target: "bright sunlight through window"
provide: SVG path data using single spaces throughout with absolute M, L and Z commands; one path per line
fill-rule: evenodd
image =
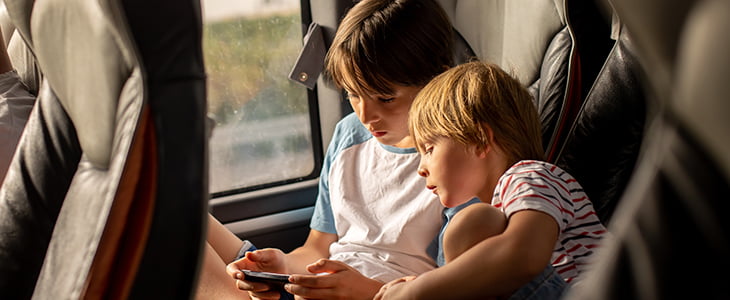
M 207 75 L 209 116 L 215 119 L 216 125 L 210 141 L 210 193 L 217 193 L 307 176 L 314 170 L 314 164 L 309 109 L 306 88 L 289 81 L 287 76 L 295 61 L 302 44 L 302 31 L 299 0 L 203 0 L 204 29 L 203 46 Z

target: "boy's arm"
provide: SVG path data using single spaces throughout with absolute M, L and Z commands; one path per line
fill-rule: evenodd
M 482 241 L 443 267 L 425 273 L 411 281 L 390 285 L 378 296 L 384 299 L 458 299 L 492 296 L 499 296 L 509 294 L 530 281 L 548 266 L 558 236 L 559 230 L 555 219 L 544 213 L 532 210 L 525 210 L 514 213 L 510 218 L 506 230 L 501 234 Z
M 311 229 L 307 239 L 304 244 L 287 254 L 287 266 L 290 272 L 290 273 L 307 274 L 306 266 L 322 258 L 326 259 L 329 258 L 329 249 L 330 245 L 338 240 L 337 234 L 327 233 Z
M 220 257 L 223 262 L 228 263 L 232 262 L 237 256 L 244 242 L 218 221 L 213 215 L 209 213 L 208 216 L 207 242 L 210 248 L 208 251 L 213 251 Z

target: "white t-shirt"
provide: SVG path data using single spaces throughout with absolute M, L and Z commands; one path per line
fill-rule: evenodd
M 320 190 L 310 227 L 319 231 L 338 234 L 338 241 L 330 246 L 331 259 L 343 261 L 368 277 L 384 282 L 404 276 L 419 274 L 436 268 L 437 236 L 443 224 L 443 207 L 435 196 L 425 188 L 425 180 L 416 173 L 420 158 L 415 148 L 405 149 L 387 146 L 379 143 L 362 125 L 353 113 L 339 122 L 325 159 L 320 180 Z

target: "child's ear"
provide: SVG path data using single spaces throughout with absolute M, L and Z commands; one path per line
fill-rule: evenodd
M 492 147 L 491 148 L 490 144 L 485 144 L 483 145 L 479 145 L 475 146 L 475 153 L 477 156 L 478 157 L 482 159 L 487 157 L 488 152 L 490 151 Z
M 490 126 L 484 123 L 481 124 L 481 125 L 487 136 L 487 142 L 479 147 L 476 147 L 477 155 L 481 158 L 485 158 L 486 156 L 489 152 L 494 150 L 494 137 L 493 132 Z

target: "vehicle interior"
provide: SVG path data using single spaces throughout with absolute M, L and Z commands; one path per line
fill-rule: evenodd
M 37 100 L 0 190 L 0 295 L 15 299 L 91 298 L 148 299 L 190 298 L 194 297 L 209 212 L 238 236 L 262 247 L 277 247 L 287 252 L 303 244 L 309 230 L 323 158 L 337 121 L 352 111 L 343 94 L 321 75 L 324 56 L 341 18 L 356 0 L 201 0 L 148 2 L 137 0 L 2 0 L 0 26 L 13 66 Z M 510 72 L 531 92 L 540 116 L 546 160 L 568 171 L 583 185 L 599 216 L 615 237 L 601 249 L 596 269 L 582 285 L 565 296 L 569 299 L 660 299 L 679 296 L 715 299 L 727 299 L 725 267 L 730 267 L 730 228 L 723 216 L 730 178 L 730 124 L 727 120 L 730 71 L 729 0 L 438 0 L 453 21 L 456 62 L 476 59 L 493 62 Z

